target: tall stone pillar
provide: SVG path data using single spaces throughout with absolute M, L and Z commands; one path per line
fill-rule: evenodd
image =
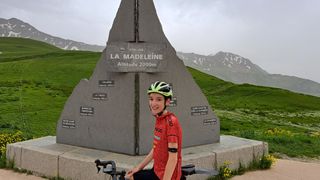
M 152 0 L 122 0 L 112 27 L 110 31 L 108 41 L 100 59 L 97 64 L 93 74 L 89 80 L 82 80 L 75 88 L 66 103 L 57 125 L 57 143 L 66 144 L 133 155 L 142 155 L 148 153 L 152 146 L 153 131 L 155 119 L 149 112 L 147 90 L 151 83 L 158 80 L 170 83 L 173 89 L 174 97 L 168 109 L 177 115 L 183 129 L 183 147 L 187 147 L 218 142 L 220 138 L 220 122 L 214 114 L 207 100 L 181 60 L 177 57 L 176 52 L 167 39 L 163 31 Z

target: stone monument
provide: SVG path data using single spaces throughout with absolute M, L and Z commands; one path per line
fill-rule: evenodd
M 122 0 L 112 27 L 110 31 L 108 41 L 100 59 L 97 64 L 93 74 L 89 80 L 82 80 L 75 88 L 66 103 L 57 125 L 57 143 L 65 144 L 132 155 L 142 155 L 148 153 L 152 146 L 153 130 L 155 121 L 149 110 L 148 103 L 148 97 L 146 91 L 151 83 L 158 80 L 170 83 L 173 89 L 174 95 L 170 105 L 169 110 L 175 113 L 179 119 L 183 130 L 183 147 L 187 147 L 220 142 L 220 122 L 214 114 L 207 100 L 181 60 L 177 57 L 176 52 L 165 36 L 155 10 L 153 0 Z
M 129 170 L 139 164 L 152 147 L 154 122 L 154 118 L 149 111 L 148 98 L 146 91 L 151 83 L 157 80 L 169 82 L 174 89 L 174 96 L 169 109 L 177 115 L 183 128 L 183 147 L 182 157 L 183 164 L 195 164 L 198 168 L 213 169 L 218 169 L 227 161 L 231 162 L 230 168 L 235 171 L 240 167 L 248 167 L 252 161 L 268 153 L 268 145 L 262 142 L 229 136 L 220 136 L 220 123 L 212 111 L 205 97 L 182 62 L 176 55 L 175 51 L 166 38 L 163 32 L 152 0 L 122 0 L 108 39 L 107 45 L 90 79 L 80 81 L 67 101 L 57 125 L 57 136 L 48 136 L 7 145 L 6 155 L 8 162 L 14 162 L 15 167 L 23 169 L 48 177 L 60 177 L 67 179 L 87 180 L 91 179 L 104 180 L 109 178 L 106 174 L 97 174 L 94 163 L 95 159 L 114 160 L 117 164 L 117 168 Z M 206 179 L 207 175 L 193 175 L 187 179 L 194 180 Z

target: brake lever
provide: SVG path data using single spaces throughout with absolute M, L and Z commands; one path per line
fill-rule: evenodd
M 100 172 L 101 168 L 97 166 L 96 165 L 97 169 L 97 174 Z

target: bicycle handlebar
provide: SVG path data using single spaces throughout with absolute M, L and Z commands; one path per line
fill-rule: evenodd
M 96 173 L 99 173 L 101 169 L 102 168 L 98 166 L 102 166 L 103 168 L 103 173 L 108 173 L 106 174 L 112 175 L 110 176 L 114 179 L 112 180 L 116 180 L 116 177 L 120 175 L 119 180 L 125 180 L 125 177 L 124 179 L 126 172 L 124 170 L 120 171 L 117 171 L 116 169 L 116 165 L 114 161 L 101 161 L 99 159 L 95 160 L 95 162 L 97 169 L 98 172 Z

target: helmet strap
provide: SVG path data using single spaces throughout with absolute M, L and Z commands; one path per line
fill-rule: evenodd
M 165 105 L 164 104 L 164 109 L 156 115 L 160 116 L 163 115 L 164 111 L 165 111 L 167 106 Z
M 163 111 L 162 111 L 158 113 L 157 116 L 160 117 L 163 113 Z

